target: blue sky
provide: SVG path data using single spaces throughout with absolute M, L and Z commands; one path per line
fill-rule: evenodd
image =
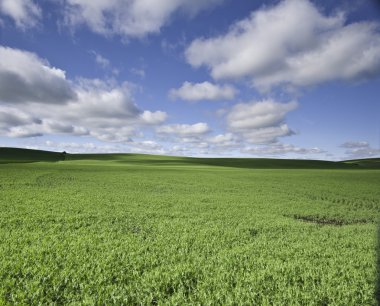
M 73 152 L 128 152 L 196 156 L 233 156 L 324 159 L 334 160 L 380 156 L 380 3 L 371 0 L 337 1 L 284 0 L 280 1 L 212 0 L 207 1 L 165 0 L 0 0 L 0 145 Z

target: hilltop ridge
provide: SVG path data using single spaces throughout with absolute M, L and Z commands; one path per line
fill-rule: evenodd
M 111 161 L 121 163 L 158 165 L 196 165 L 215 166 L 245 168 L 260 169 L 334 169 L 367 169 L 369 168 L 376 169 L 380 168 L 380 158 L 363 159 L 342 161 L 337 162 L 320 160 L 275 159 L 273 158 L 209 158 L 187 157 L 156 155 L 127 153 L 87 154 L 72 154 L 64 152 L 57 152 L 20 148 L 0 147 L 0 163 L 17 163 L 40 162 L 77 161 L 85 160 L 100 161 Z

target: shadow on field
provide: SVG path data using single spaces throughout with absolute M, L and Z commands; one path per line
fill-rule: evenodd
M 376 262 L 377 269 L 377 273 L 376 288 L 375 295 L 377 303 L 377 305 L 380 305 L 380 221 L 378 225 L 377 236 L 377 264 Z
M 346 163 L 326 161 L 316 160 L 301 160 L 279 159 L 257 158 L 205 158 L 183 157 L 161 156 L 138 154 L 68 154 L 66 160 L 95 160 L 114 161 L 124 163 L 140 165 L 159 166 L 212 166 L 257 169 L 357 169 L 358 165 L 354 163 L 346 164 Z

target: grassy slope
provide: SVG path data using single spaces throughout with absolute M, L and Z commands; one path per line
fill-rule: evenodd
M 207 159 L 131 154 L 92 155 L 68 154 L 65 162 L 15 163 L 0 164 L 0 273 L 0 304 L 144 304 L 181 305 L 185 304 L 326 305 L 373 305 L 376 276 L 375 236 L 380 206 L 380 192 L 378 186 L 380 170 L 362 170 L 356 165 L 325 162 L 259 159 Z M 10 161 L 16 156 L 18 161 L 41 160 L 56 161 L 61 154 L 39 151 L 2 149 L 2 159 Z M 345 172 L 325 168 L 346 166 Z M 286 168 L 288 169 L 244 169 L 244 168 Z
M 266 169 L 270 168 L 275 169 L 346 169 L 369 168 L 380 168 L 380 159 L 358 160 L 354 161 L 336 162 L 313 160 L 270 159 L 260 158 L 201 158 L 181 157 L 137 154 L 67 154 L 65 157 L 62 153 L 45 151 L 13 148 L 0 148 L 0 163 L 21 162 L 46 161 L 75 160 L 95 160 L 122 162 L 122 163 L 146 165 L 201 165 L 245 168 Z
M 109 156 L 101 155 L 102 160 L 74 160 L 57 163 L 0 164 L 0 272 L 0 304 L 49 304 L 186 305 L 190 304 L 207 305 L 374 305 L 376 270 L 375 236 L 378 213 L 380 207 L 379 170 L 259 169 L 252 171 L 243 168 L 207 166 L 187 163 L 171 157 L 132 155 Z M 154 159 L 170 161 L 155 164 Z
M 68 159 L 73 160 L 113 160 L 133 164 L 166 165 L 196 165 L 219 166 L 226 167 L 266 169 L 266 168 L 281 169 L 346 169 L 358 168 L 356 164 L 346 164 L 334 162 L 313 160 L 300 160 L 278 159 L 252 158 L 201 158 L 179 157 L 152 155 L 134 154 L 74 154 L 68 156 Z

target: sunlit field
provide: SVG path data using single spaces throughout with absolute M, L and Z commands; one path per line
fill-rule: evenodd
M 313 160 L 303 169 L 278 169 L 282 161 L 273 161 L 274 167 L 270 167 L 270 160 L 261 160 L 267 163 L 266 169 L 253 168 L 260 160 L 236 160 L 225 160 L 227 166 L 223 166 L 223 160 L 209 160 L 137 155 L 67 155 L 65 161 L 51 162 L 17 163 L 6 161 L 0 167 L 0 304 L 148 304 L 171 305 L 198 304 L 313 305 L 375 305 L 376 274 L 376 234 L 380 203 L 380 170 L 352 165 L 329 165 L 338 169 L 313 169 Z M 322 162 L 315 162 L 316 167 L 322 168 Z

